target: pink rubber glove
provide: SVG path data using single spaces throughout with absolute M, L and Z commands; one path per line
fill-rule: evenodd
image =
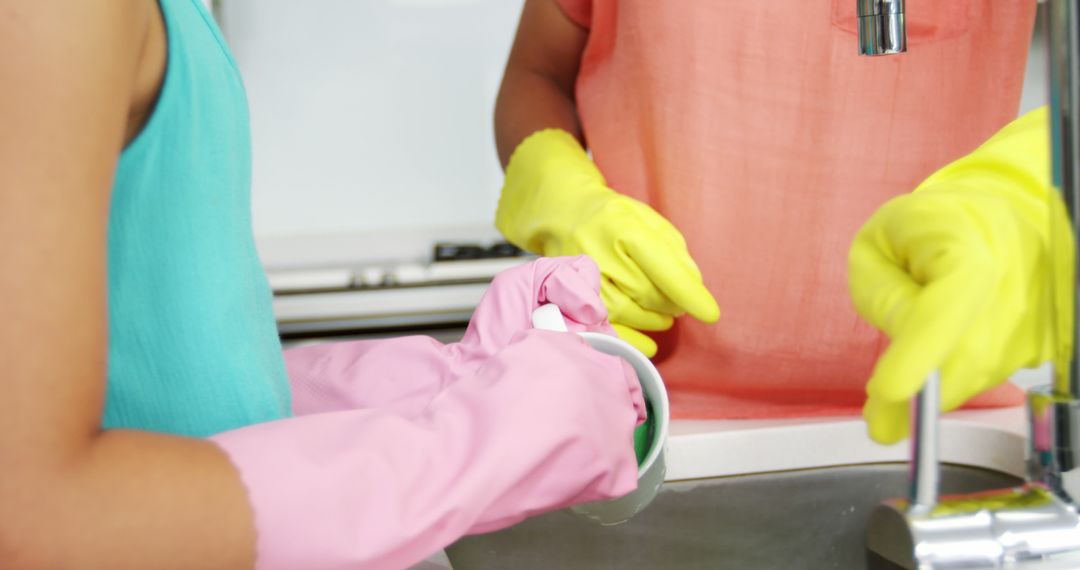
M 596 265 L 587 256 L 544 258 L 505 271 L 496 276 L 474 313 L 462 342 L 444 345 L 429 337 L 417 336 L 383 340 L 327 343 L 285 351 L 293 398 L 294 415 L 352 409 L 379 408 L 412 418 L 422 412 L 434 397 L 459 377 L 472 373 L 479 364 L 506 346 L 514 334 L 531 328 L 531 312 L 542 304 L 553 303 L 560 307 L 572 330 L 590 330 L 615 334 L 606 320 L 607 314 L 599 295 L 600 274 Z
M 486 532 L 513 524 L 528 516 L 571 505 L 620 496 L 636 488 L 636 462 L 631 443 L 634 427 L 643 416 L 644 406 L 634 373 L 620 359 L 591 350 L 577 335 L 533 330 L 518 333 L 505 346 L 434 397 L 421 413 L 412 419 L 384 410 L 358 410 L 307 415 L 232 431 L 212 438 L 230 456 L 247 487 L 258 533 L 256 566 L 261 569 L 379 568 L 396 569 L 408 567 L 467 533 Z

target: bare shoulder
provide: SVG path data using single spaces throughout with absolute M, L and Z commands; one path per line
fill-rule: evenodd
M 119 41 L 138 39 L 145 30 L 150 17 L 157 11 L 157 2 L 153 0 L 103 0 L 92 2 L 76 0 L 51 0 L 47 2 L 28 2 L 24 0 L 0 0 L 0 25 L 43 25 L 48 28 L 65 29 L 72 31 L 82 30 L 87 33 L 100 32 L 110 32 Z
M 31 54 L 22 50 L 21 55 L 39 54 L 39 58 L 22 58 L 26 61 L 49 61 L 49 56 L 62 53 L 75 60 L 105 56 L 114 61 L 135 65 L 149 29 L 158 8 L 155 0 L 100 0 L 89 2 L 82 0 L 52 0 L 46 1 L 0 0 L 0 47 L 33 48 Z M 13 54 L 9 50 L 0 49 L 0 54 Z
M 82 97 L 83 103 L 114 108 L 119 116 L 114 115 L 113 125 L 118 119 L 124 129 L 121 142 L 130 139 L 155 98 L 165 64 L 164 31 L 157 0 L 52 0 L 46 1 L 0 0 L 0 76 L 5 84 L 19 86 L 0 95 L 3 102 L 13 98 L 36 99 L 38 105 L 67 106 L 69 98 Z M 35 106 L 34 101 L 22 101 L 25 107 Z M 50 95 L 49 100 L 40 100 L 42 94 Z M 7 105 L 12 109 L 21 105 Z

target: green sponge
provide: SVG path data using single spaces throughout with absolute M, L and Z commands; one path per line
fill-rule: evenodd
M 647 416 L 645 421 L 635 429 L 634 436 L 634 447 L 637 460 L 639 466 L 641 465 L 650 450 L 654 435 L 654 416 L 652 407 L 650 402 L 646 400 L 646 410 Z

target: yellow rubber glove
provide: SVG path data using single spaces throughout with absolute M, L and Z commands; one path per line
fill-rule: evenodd
M 609 318 L 619 336 L 649 356 L 654 356 L 657 347 L 653 340 L 639 331 L 656 331 L 670 329 L 674 317 L 687 313 L 704 322 L 711 323 L 719 319 L 719 307 L 703 283 L 701 272 L 689 254 L 685 241 L 673 225 L 649 206 L 612 190 L 580 144 L 571 134 L 555 128 L 533 133 L 516 148 L 509 162 L 496 216 L 496 226 L 509 241 L 526 250 L 546 256 L 588 255 L 599 265 L 602 275 L 601 295 L 609 311 Z
M 1063 205 L 1050 180 L 1048 116 L 1045 107 L 1014 121 L 974 152 L 935 173 L 909 195 L 897 197 L 880 208 L 857 234 L 849 256 L 850 291 L 859 314 L 889 335 L 892 344 L 881 357 L 867 386 L 868 400 L 863 411 L 872 438 L 883 443 L 897 442 L 909 431 L 909 403 L 931 371 L 940 368 L 942 410 L 953 410 L 975 395 L 1005 381 L 1015 370 L 1049 361 L 1066 362 L 1071 346 L 1073 243 Z

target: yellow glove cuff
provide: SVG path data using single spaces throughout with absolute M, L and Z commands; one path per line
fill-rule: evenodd
M 600 204 L 615 196 L 615 192 L 608 188 L 603 176 L 574 136 L 560 129 L 545 129 L 532 134 L 521 142 L 515 150 L 507 166 L 505 180 L 496 212 L 496 227 L 508 240 L 522 248 L 538 254 L 553 255 L 551 242 L 571 233 L 571 229 L 580 217 L 596 210 Z

